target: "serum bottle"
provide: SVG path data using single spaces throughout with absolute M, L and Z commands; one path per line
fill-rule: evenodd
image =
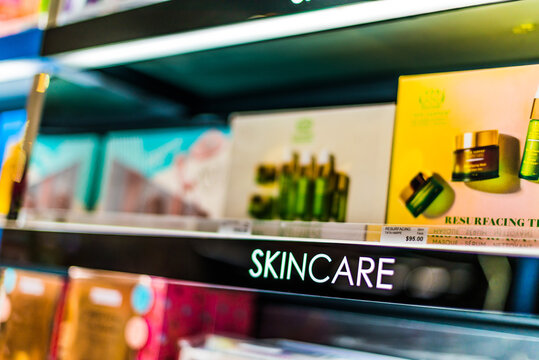
M 280 171 L 278 183 L 279 189 L 279 217 L 283 220 L 295 220 L 296 195 L 296 186 L 298 163 L 298 159 L 299 157 L 297 153 L 293 153 L 289 150 L 285 151 L 284 161 Z
M 313 212 L 313 216 L 314 220 L 326 222 L 330 219 L 332 207 L 332 198 L 334 193 L 336 180 L 335 167 L 335 157 L 326 150 L 321 152 L 319 159 L 319 164 L 318 173 L 315 182 L 314 189 Z
M 534 99 L 525 145 L 519 175 L 520 178 L 534 181 L 539 179 L 539 87 Z
M 310 221 L 312 218 L 312 210 L 314 187 L 314 177 L 316 169 L 316 164 L 314 156 L 311 156 L 310 152 L 304 151 L 301 155 L 300 159 L 299 176 L 297 180 L 296 209 L 295 208 L 296 217 L 304 221 Z

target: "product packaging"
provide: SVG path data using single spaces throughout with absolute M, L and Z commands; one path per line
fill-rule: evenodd
M 236 218 L 252 217 L 262 219 L 301 220 L 306 221 L 368 222 L 383 223 L 385 216 L 395 107 L 391 104 L 377 105 L 290 111 L 236 114 L 232 118 L 233 142 L 225 216 Z
M 24 203 L 24 207 L 28 209 L 49 209 L 72 210 L 78 211 L 91 209 L 95 203 L 93 185 L 99 170 L 98 164 L 100 140 L 98 136 L 93 134 L 47 135 L 40 134 L 35 142 L 27 175 L 28 179 Z
M 4 360 L 41 360 L 50 358 L 55 352 L 58 318 L 61 312 L 64 292 L 64 279 L 60 276 L 8 268 L 3 271 L 3 279 L 0 291 L 0 358 Z
M 219 128 L 198 127 L 192 128 L 115 132 L 110 134 L 107 139 L 106 152 L 101 193 L 98 208 L 105 212 L 127 212 L 198 216 L 205 217 L 221 217 L 224 200 L 229 151 L 228 128 Z
M 0 214 L 5 215 L 9 212 L 11 201 L 12 191 L 14 178 L 21 155 L 21 141 L 23 137 L 26 120 L 26 111 L 23 109 L 20 110 L 8 111 L 0 113 Z
M 72 268 L 69 273 L 69 282 L 63 316 L 61 321 L 58 348 L 58 359 L 66 360 L 77 359 L 107 359 L 114 360 L 137 359 L 158 359 L 166 302 L 166 294 L 167 286 L 164 280 L 151 277 Z
M 210 289 L 171 282 L 164 279 L 146 276 L 76 268 L 72 268 L 60 330 L 58 358 L 62 360 L 86 359 L 93 360 L 109 359 L 114 360 L 136 359 L 141 360 L 161 360 L 178 359 L 178 341 L 183 338 L 208 333 L 224 333 L 239 336 L 249 336 L 253 324 L 254 306 L 254 294 Z
M 539 65 L 401 77 L 399 84 L 387 219 L 389 224 L 464 225 L 533 228 L 539 226 L 539 161 L 537 121 L 539 110 L 537 90 L 539 85 Z

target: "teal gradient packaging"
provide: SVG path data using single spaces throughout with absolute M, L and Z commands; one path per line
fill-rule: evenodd
M 87 210 L 93 208 L 95 201 L 95 193 L 93 185 L 99 172 L 99 155 L 100 139 L 98 135 L 92 134 L 45 135 L 40 134 L 37 138 L 30 162 L 28 174 L 28 184 L 25 197 L 24 207 L 28 209 L 34 208 L 38 209 Z
M 225 127 L 190 127 L 169 129 L 111 132 L 106 140 L 105 161 L 103 170 L 102 187 L 98 207 L 101 212 L 121 212 L 163 214 L 208 217 L 218 217 L 222 215 L 228 166 L 229 146 L 229 129 Z

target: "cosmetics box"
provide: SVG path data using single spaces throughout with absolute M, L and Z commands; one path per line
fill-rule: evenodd
M 0 290 L 0 358 L 4 360 L 17 359 L 37 360 L 48 359 L 50 354 L 54 354 L 58 320 L 60 314 L 64 291 L 64 278 L 60 276 L 8 268 L 3 270 L 2 286 Z
M 254 312 L 254 295 L 249 293 L 215 290 L 173 282 L 159 278 L 140 275 L 76 268 L 71 268 L 69 272 L 69 282 L 63 314 L 60 327 L 58 346 L 58 359 L 69 360 L 82 358 L 120 360 L 132 359 L 143 360 L 162 360 L 177 359 L 179 353 L 178 340 L 205 333 L 226 333 L 244 336 L 249 335 L 252 328 Z
M 369 222 L 382 223 L 385 217 L 395 106 L 390 104 L 329 108 L 274 112 L 240 113 L 232 116 L 233 140 L 225 216 L 235 218 L 254 217 L 254 218 L 310 221 Z
M 5 215 L 9 212 L 11 201 L 12 192 L 14 177 L 21 159 L 21 142 L 23 135 L 26 122 L 26 111 L 23 109 L 10 111 L 0 112 L 0 214 Z
M 539 65 L 503 68 L 401 77 L 399 83 L 388 208 L 387 222 L 394 224 L 432 224 L 492 226 L 507 226 L 525 228 L 538 227 L 539 199 L 539 125 L 533 119 L 539 118 L 539 107 L 537 103 L 539 80 Z
M 107 359 L 114 360 L 137 359 L 158 359 L 161 344 L 162 328 L 165 314 L 167 285 L 165 280 L 141 275 L 135 275 L 77 268 L 71 268 L 69 272 L 69 281 L 63 315 L 61 322 L 58 345 L 58 359 Z
M 229 129 L 225 127 L 214 128 L 206 127 L 117 132 L 111 133 L 107 139 L 106 152 L 101 193 L 98 208 L 104 212 L 130 212 L 209 217 L 221 217 L 224 200 L 229 151 Z
M 93 184 L 98 174 L 98 163 L 100 141 L 99 136 L 92 134 L 46 135 L 39 134 L 33 148 L 27 175 L 27 185 L 24 202 L 24 207 L 28 209 L 52 209 L 82 211 L 92 208 L 94 201 Z

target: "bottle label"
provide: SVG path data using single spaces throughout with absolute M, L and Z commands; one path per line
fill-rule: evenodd
M 531 121 L 529 127 L 523 157 L 521 169 L 520 174 L 529 177 L 539 177 L 539 121 Z

